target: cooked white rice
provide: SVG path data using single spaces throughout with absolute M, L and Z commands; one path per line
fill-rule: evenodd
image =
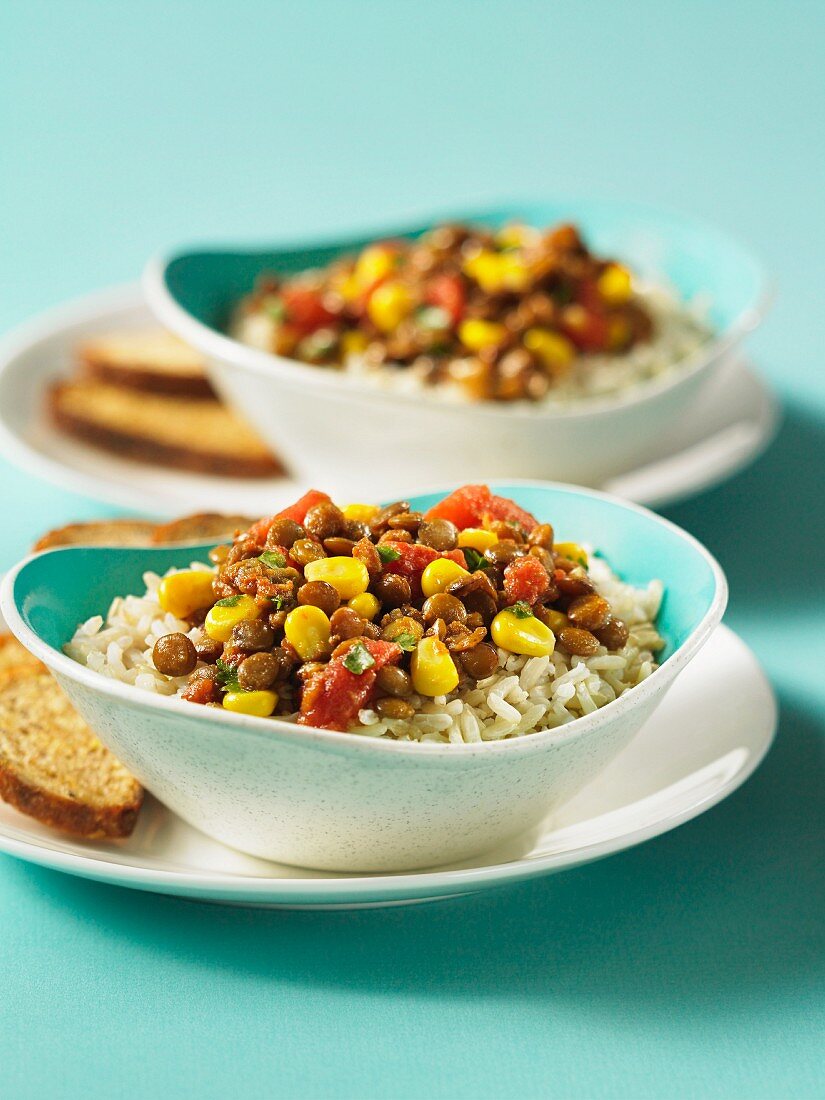
M 637 345 L 621 356 L 587 355 L 578 356 L 566 378 L 553 386 L 545 397 L 535 403 L 544 406 L 565 405 L 578 400 L 610 395 L 685 366 L 709 339 L 710 331 L 705 320 L 707 304 L 698 299 L 687 306 L 669 290 L 658 286 L 642 288 L 639 295 L 652 316 L 655 328 L 653 340 Z M 425 386 L 429 395 L 450 402 L 465 402 L 469 399 L 460 385 L 445 381 L 434 387 L 425 383 L 423 374 L 416 367 L 385 364 L 376 367 L 364 355 L 350 355 L 341 370 L 383 388 L 399 392 L 420 393 Z M 272 349 L 277 324 L 265 313 L 247 314 L 241 313 L 231 330 L 236 339 L 253 347 L 268 351 Z
M 524 657 L 499 650 L 500 668 L 490 677 L 477 683 L 471 690 L 432 699 L 415 696 L 409 697 L 417 712 L 411 720 L 387 720 L 371 710 L 362 710 L 352 733 L 408 741 L 448 743 L 491 741 L 562 726 L 603 706 L 646 678 L 656 667 L 655 654 L 665 645 L 654 626 L 664 590 L 657 579 L 641 590 L 620 581 L 602 558 L 595 556 L 590 560 L 590 576 L 598 591 L 611 603 L 614 613 L 630 627 L 629 641 L 621 651 L 602 650 L 591 658 L 572 657 L 558 650 L 548 657 Z M 95 616 L 79 626 L 65 653 L 83 665 L 113 679 L 168 696 L 181 693 L 188 677 L 171 678 L 155 671 L 151 654 L 158 637 L 180 630 L 194 640 L 199 632 L 159 608 L 157 592 L 162 577 L 148 571 L 143 578 L 147 590 L 142 594 L 115 598 L 105 618 Z M 203 563 L 193 563 L 191 569 L 211 569 Z

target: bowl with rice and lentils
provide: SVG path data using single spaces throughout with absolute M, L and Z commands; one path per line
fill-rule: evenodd
M 764 311 L 768 285 L 759 264 L 736 243 L 690 219 L 631 204 L 578 202 L 515 206 L 343 244 L 271 252 L 189 252 L 150 265 L 144 282 L 150 303 L 164 322 L 205 354 L 219 389 L 277 442 L 288 463 L 303 479 L 329 478 L 331 455 L 349 490 L 383 491 L 394 473 L 389 457 L 399 449 L 415 448 L 422 477 L 548 476 L 594 485 L 646 461 Z M 358 448 L 352 448 L 353 431 L 361 429 Z
M 317 489 L 192 560 L 192 549 L 56 551 L 38 557 L 9 581 L 13 619 L 27 644 L 49 664 L 88 722 L 158 798 L 207 834 L 254 855 L 317 868 L 372 871 L 409 869 L 466 858 L 533 827 L 604 767 L 632 737 L 722 616 L 725 581 L 714 560 L 688 536 L 654 514 L 600 494 L 569 487 L 523 483 L 512 485 L 473 484 L 378 505 L 338 503 Z M 47 576 L 63 554 L 62 572 L 84 589 L 82 602 L 69 598 L 60 627 L 51 611 L 39 627 L 38 601 L 50 600 Z M 72 608 L 98 604 L 93 614 L 72 618 Z

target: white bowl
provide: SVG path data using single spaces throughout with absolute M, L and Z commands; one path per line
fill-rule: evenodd
M 460 214 L 466 220 L 495 224 L 517 219 L 541 226 L 568 219 L 580 224 L 595 250 L 624 260 L 646 279 L 671 285 L 685 299 L 707 296 L 714 335 L 690 360 L 675 369 L 614 396 L 588 399 L 560 408 L 532 404 L 451 403 L 429 393 L 388 390 L 364 379 L 286 359 L 242 344 L 222 333 L 235 302 L 252 288 L 257 275 L 268 269 L 289 273 L 326 262 L 332 257 L 360 246 L 365 240 L 271 251 L 184 250 L 150 263 L 143 279 L 147 301 L 159 320 L 204 354 L 215 389 L 251 421 L 301 481 L 361 495 L 391 493 L 412 454 L 421 480 L 479 481 L 492 477 L 547 477 L 595 486 L 648 460 L 654 447 L 681 421 L 766 308 L 769 296 L 764 270 L 752 256 L 722 234 L 689 218 L 634 204 L 603 202 L 556 202 Z M 370 237 L 414 235 L 414 231 L 375 233 Z
M 7 623 L 23 644 L 47 664 L 87 722 L 149 790 L 179 816 L 212 837 L 249 854 L 284 863 L 335 871 L 400 871 L 464 860 L 540 825 L 547 815 L 590 780 L 625 746 L 653 712 L 676 677 L 707 640 L 723 615 L 728 587 L 717 563 L 695 540 L 670 523 L 641 508 L 595 492 L 554 485 L 495 485 L 543 520 L 564 520 L 565 532 L 596 541 L 618 573 L 636 585 L 658 576 L 667 587 L 659 627 L 669 643 L 669 655 L 650 677 L 609 705 L 560 729 L 491 743 L 452 745 L 383 741 L 359 735 L 310 729 L 277 720 L 248 717 L 155 695 L 107 678 L 70 659 L 61 651 L 79 622 L 106 609 L 113 595 L 139 591 L 142 572 L 186 565 L 197 555 L 190 549 L 65 548 L 28 558 L 4 579 L 0 600 Z M 442 494 L 415 500 L 424 507 Z

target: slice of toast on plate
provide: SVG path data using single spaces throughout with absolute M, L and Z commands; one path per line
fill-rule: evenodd
M 216 513 L 197 513 L 156 526 L 152 539 L 153 544 L 199 542 L 205 542 L 212 539 L 218 542 L 231 540 L 237 531 L 247 529 L 256 522 L 254 518 L 240 515 L 227 515 Z
M 115 546 L 136 547 L 147 546 L 152 543 L 157 526 L 153 521 L 125 519 L 111 519 L 107 520 L 72 523 L 49 531 L 39 538 L 32 548 L 33 553 L 53 548 L 72 545 L 91 546 Z
M 272 477 L 282 472 L 282 467 L 251 428 L 231 411 L 216 401 L 206 400 L 193 401 L 187 397 L 147 393 L 90 379 L 54 383 L 49 393 L 49 406 L 53 422 L 65 432 L 86 442 L 134 460 L 165 465 L 206 474 L 244 478 Z
M 122 838 L 131 835 L 143 800 L 143 788 L 103 744 L 77 713 L 47 669 L 15 667 L 0 673 L 0 797 L 17 809 L 56 829 L 87 838 Z
M 213 398 L 215 394 L 207 378 L 201 356 L 183 341 L 162 329 L 114 331 L 86 339 L 77 349 L 78 358 L 85 376 L 107 383 L 162 394 L 175 394 L 198 398 Z

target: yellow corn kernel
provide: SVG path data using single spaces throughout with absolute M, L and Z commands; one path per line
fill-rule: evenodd
M 499 541 L 498 536 L 495 532 L 479 528 L 466 528 L 459 533 L 457 542 L 459 548 L 471 548 L 481 553 Z
M 259 615 L 259 609 L 254 599 L 246 595 L 239 595 L 217 603 L 211 608 L 206 617 L 204 624 L 204 629 L 208 636 L 214 640 L 224 642 L 228 641 L 234 627 L 242 621 L 256 619 Z
M 520 248 L 531 245 L 540 240 L 540 233 L 534 228 L 521 223 L 512 223 L 503 227 L 496 235 L 496 243 L 501 248 Z
M 445 644 L 434 636 L 426 636 L 419 641 L 411 659 L 411 674 L 414 689 L 418 694 L 431 697 L 445 695 L 455 689 L 459 681 L 459 673 Z
M 158 600 L 163 611 L 170 613 L 178 618 L 185 618 L 197 610 L 212 604 L 214 597 L 212 585 L 213 579 L 212 572 L 196 570 L 185 570 L 166 576 L 160 583 L 158 590 Z
M 364 352 L 368 344 L 368 340 L 365 334 L 358 330 L 350 330 L 343 333 L 341 337 L 341 351 L 344 358 L 355 355 L 359 355 Z
M 553 547 L 554 551 L 558 556 L 581 564 L 584 568 L 588 568 L 588 556 L 583 547 L 574 542 L 556 542 Z
M 572 343 L 564 336 L 549 329 L 541 328 L 529 328 L 524 335 L 524 344 L 527 349 L 538 355 L 546 369 L 554 373 L 567 368 L 575 357 L 575 349 Z
M 508 608 L 498 613 L 492 621 L 491 632 L 493 640 L 497 646 L 510 652 L 530 656 L 548 656 L 553 652 L 555 645 L 555 637 L 552 630 L 532 614 L 522 618 L 514 611 Z
M 632 278 L 630 273 L 624 266 L 617 264 L 609 264 L 598 278 L 597 283 L 597 288 L 600 295 L 607 303 L 614 305 L 623 304 L 630 299 L 632 292 Z
M 556 635 L 563 629 L 570 625 L 568 618 L 564 613 L 553 609 L 546 608 L 542 616 L 546 620 L 546 624 Z
M 363 562 L 355 558 L 344 556 L 334 556 L 309 562 L 304 568 L 304 574 L 307 581 L 323 581 L 333 586 L 343 600 L 348 600 L 365 592 L 369 585 L 369 573 Z
M 502 259 L 501 255 L 492 251 L 484 250 L 468 258 L 463 265 L 463 270 L 470 278 L 474 279 L 485 293 L 494 293 L 504 289 Z
M 272 715 L 278 702 L 278 696 L 276 692 L 267 690 L 259 690 L 255 691 L 248 691 L 228 692 L 223 699 L 223 708 L 236 713 L 265 717 Z
M 369 524 L 380 510 L 377 505 L 353 503 L 346 506 L 342 509 L 345 519 L 361 523 Z
M 445 591 L 450 584 L 470 576 L 469 572 L 453 560 L 445 558 L 440 558 L 429 563 L 425 568 L 421 577 L 421 586 L 424 596 L 428 597 Z
M 498 344 L 507 335 L 507 329 L 503 324 L 476 319 L 470 319 L 462 322 L 459 328 L 459 336 L 462 343 L 471 351 L 476 352 L 486 347 Z
M 323 654 L 328 647 L 330 638 L 330 621 L 327 615 L 319 608 L 312 605 L 302 605 L 289 612 L 284 623 L 285 636 L 303 660 L 314 660 Z
M 402 284 L 396 281 L 389 281 L 378 286 L 370 296 L 368 304 L 368 313 L 370 318 L 379 330 L 385 333 L 393 331 L 406 317 L 412 309 L 413 297 L 407 288 Z
M 499 256 L 499 275 L 503 289 L 515 292 L 521 292 L 527 289 L 531 280 L 530 271 L 526 264 L 515 253 L 506 253 Z
M 373 620 L 381 606 L 379 601 L 372 593 L 364 592 L 348 600 L 348 606 L 358 614 L 369 621 Z
M 379 280 L 384 278 L 390 274 L 396 265 L 397 255 L 395 251 L 382 245 L 378 244 L 369 246 L 362 251 L 358 258 L 353 271 L 354 282 L 361 292 L 369 289 Z

